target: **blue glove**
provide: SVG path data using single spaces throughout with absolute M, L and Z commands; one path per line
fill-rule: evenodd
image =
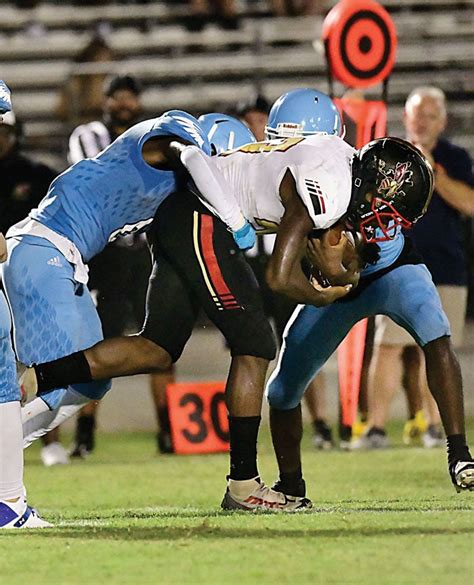
M 4 81 L 0 80 L 0 114 L 2 114 L 11 111 L 11 93 Z
M 251 248 L 255 245 L 256 241 L 256 234 L 254 229 L 248 221 L 246 221 L 244 226 L 238 230 L 232 233 L 235 241 L 240 250 L 246 250 Z

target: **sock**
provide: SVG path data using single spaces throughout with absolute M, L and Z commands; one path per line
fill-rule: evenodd
M 314 434 L 322 436 L 324 440 L 331 441 L 332 437 L 331 429 L 327 423 L 324 419 L 317 419 L 313 421 Z
M 159 421 L 160 433 L 170 434 L 171 431 L 170 426 L 169 411 L 167 406 L 163 406 L 158 408 L 158 417 Z
M 77 420 L 76 429 L 75 439 L 77 445 L 84 445 L 88 451 L 93 451 L 95 444 L 94 436 L 95 424 L 95 415 L 80 415 Z
M 23 483 L 23 436 L 21 418 L 21 406 L 19 401 L 0 404 L 0 500 L 13 500 L 23 496 L 24 492 Z
M 257 437 L 261 418 L 260 416 L 246 417 L 239 417 L 229 416 L 230 448 L 230 472 L 229 477 L 234 480 L 244 480 L 251 479 L 258 476 L 257 461 Z
M 472 459 L 471 455 L 467 446 L 465 434 L 456 434 L 447 436 L 447 440 L 448 462 L 450 466 L 459 461 L 471 461 Z
M 36 365 L 34 367 L 38 383 L 38 389 L 37 394 L 39 395 L 43 392 L 57 388 L 64 388 L 71 384 L 82 383 L 86 383 L 92 381 L 92 377 L 89 365 L 83 351 L 79 351 L 70 355 L 47 363 Z
M 375 426 L 370 428 L 367 434 L 368 436 L 377 435 L 385 436 L 386 435 L 386 431 L 382 428 L 376 427 Z
M 297 470 L 292 472 L 280 472 L 280 478 L 278 483 L 277 481 L 277 491 L 282 491 L 284 494 L 299 497 L 304 497 L 306 492 L 305 487 L 305 483 L 302 476 L 302 470 L 300 465 Z

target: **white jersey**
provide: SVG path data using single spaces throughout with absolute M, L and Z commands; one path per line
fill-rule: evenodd
M 281 182 L 288 168 L 295 179 L 297 190 L 317 230 L 328 228 L 343 216 L 349 206 L 352 186 L 351 173 L 351 162 L 355 150 L 339 137 L 321 134 L 304 138 L 300 137 L 274 140 L 249 144 L 235 150 L 223 154 L 213 159 L 231 189 L 245 217 L 259 233 L 268 233 L 276 230 L 284 213 L 284 209 L 279 192 Z

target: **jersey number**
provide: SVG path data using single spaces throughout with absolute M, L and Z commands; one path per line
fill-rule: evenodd
M 219 156 L 225 156 L 232 153 L 239 152 L 254 154 L 257 153 L 280 152 L 285 152 L 305 139 L 302 137 L 291 137 L 293 138 L 278 139 L 269 141 L 265 141 L 247 144 L 237 149 L 230 151 L 226 151 Z

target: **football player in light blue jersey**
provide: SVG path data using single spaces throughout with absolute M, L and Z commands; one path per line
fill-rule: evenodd
M 430 389 L 438 404 L 448 441 L 448 464 L 450 476 L 457 490 L 474 488 L 474 467 L 466 442 L 463 419 L 462 382 L 458 363 L 450 341 L 450 327 L 429 272 L 401 231 L 406 226 L 402 216 L 394 214 L 391 222 L 381 221 L 379 227 L 360 224 L 363 237 L 369 244 L 367 251 L 376 252 L 375 260 L 363 267 L 358 287 L 346 297 L 326 307 L 301 305 L 296 309 L 287 326 L 277 366 L 268 382 L 266 391 L 271 410 L 271 424 L 272 436 L 280 472 L 280 477 L 274 488 L 292 496 L 305 496 L 305 487 L 301 467 L 300 444 L 302 435 L 301 400 L 308 385 L 343 340 L 351 328 L 360 320 L 378 314 L 386 314 L 409 332 L 424 351 Z M 324 129 L 327 133 L 341 133 L 329 97 L 313 90 L 301 89 L 286 94 L 277 100 L 269 116 L 270 133 L 288 135 L 307 135 Z M 386 194 L 391 191 L 403 198 L 416 181 L 412 175 L 409 161 L 399 161 L 391 171 L 374 157 L 373 163 L 360 170 L 359 191 L 372 182 L 372 190 Z M 363 198 L 352 209 L 358 209 L 359 218 L 374 205 Z M 391 216 L 393 209 L 385 209 L 379 216 Z M 353 161 L 353 173 L 363 153 Z M 448 412 L 456 414 L 448 421 Z M 356 189 L 352 197 L 358 198 Z
M 14 332 L 21 362 L 40 364 L 51 360 L 44 357 L 57 353 L 70 353 L 93 345 L 102 339 L 101 328 L 88 291 L 78 279 L 88 277 L 82 262 L 75 266 L 66 261 L 50 241 L 25 235 L 20 238 L 26 243 L 19 249 L 13 244 L 17 259 L 15 270 L 26 278 L 15 280 L 12 270 L 10 280 L 15 282 L 16 288 L 12 296 L 19 305 L 27 294 L 33 295 L 30 306 L 37 302 L 36 310 L 29 311 L 30 319 L 21 321 L 22 325 Z M 76 164 L 53 182 L 49 193 L 37 210 L 33 210 L 29 217 L 41 217 L 41 225 L 32 225 L 43 233 L 44 225 L 54 226 L 56 234 L 70 234 L 67 244 L 74 238 L 81 250 L 81 258 L 89 259 L 108 242 L 103 233 L 111 233 L 115 238 L 118 221 L 108 217 L 106 211 L 117 207 L 101 200 L 99 204 L 103 211 L 103 223 L 109 223 L 106 230 L 96 218 L 87 203 L 89 199 L 84 195 L 75 206 L 73 190 L 67 202 L 61 205 L 62 188 L 70 186 L 69 177 L 78 182 L 85 179 L 82 167 L 89 167 L 99 162 L 100 166 L 92 166 L 99 173 L 116 150 L 112 147 L 131 131 L 128 131 L 94 159 L 87 159 Z M 74 385 L 74 389 L 54 391 L 29 404 L 23 417 L 26 446 L 76 412 L 80 404 L 91 399 L 100 399 L 110 386 L 108 381 L 86 385 Z M 205 145 L 205 152 L 212 151 L 205 135 L 212 129 L 212 149 L 216 154 L 227 150 L 231 142 L 236 147 L 256 141 L 251 132 L 237 119 L 219 114 L 218 133 L 206 119 L 203 129 L 192 116 L 175 110 L 163 115 L 185 120 L 186 126 L 177 130 L 169 124 L 176 124 L 174 120 L 160 124 L 161 130 L 166 129 L 164 136 L 180 134 L 186 141 L 186 128 L 191 124 L 195 125 L 195 143 Z M 165 182 L 160 191 L 151 184 L 152 191 L 159 191 L 158 200 L 161 201 L 177 188 L 176 173 L 162 170 Z M 248 232 L 246 222 L 242 230 L 232 232 L 239 248 L 251 247 L 255 239 L 253 229 Z M 38 282 L 44 282 L 47 288 L 54 281 L 53 294 L 61 299 L 60 308 L 37 292 Z M 141 219 L 135 227 L 139 229 L 150 222 L 145 215 L 156 211 L 158 204 L 149 194 L 149 201 L 144 204 Z M 122 235 L 133 230 L 132 222 L 127 220 L 130 216 L 122 203 L 121 212 Z M 53 340 L 44 336 L 41 328 L 45 319 L 56 334 Z M 87 219 L 81 226 L 67 218 L 75 212 L 78 223 L 81 214 L 75 209 L 80 206 Z M 100 173 L 95 181 L 103 191 L 110 189 Z M 116 184 L 114 179 L 114 186 L 125 199 L 123 181 Z M 150 127 L 152 120 L 131 128 L 139 135 L 139 127 Z M 150 171 L 157 172 L 150 167 L 145 169 L 145 179 L 149 180 Z M 87 239 L 95 230 L 97 236 L 94 243 Z M 135 213 L 136 206 L 133 198 L 130 203 L 131 213 Z M 39 254 L 50 259 L 37 263 Z M 24 255 L 26 267 L 18 268 Z M 42 402 L 47 404 L 50 410 L 44 413 Z M 138 149 L 146 141 L 139 137 Z M 29 262 L 33 251 L 36 262 Z M 211 204 L 217 209 L 219 202 L 215 201 Z M 69 216 L 65 210 L 66 206 L 71 209 Z M 82 190 L 81 195 L 87 194 L 87 188 Z M 115 170 L 115 159 L 111 167 Z M 61 269 L 66 272 L 60 277 Z
M 56 178 L 38 208 L 31 211 L 27 218 L 10 229 L 7 236 L 10 255 L 4 271 L 5 288 L 13 311 L 14 338 L 18 359 L 26 365 L 43 362 L 91 345 L 102 339 L 102 331 L 97 312 L 87 287 L 87 262 L 115 238 L 143 229 L 150 224 L 160 203 L 177 188 L 176 156 L 169 146 L 171 138 L 198 146 L 209 154 L 209 144 L 196 119 L 184 112 L 174 111 L 155 119 L 142 122 L 129 129 L 96 157 L 80 161 Z M 86 388 L 77 388 L 81 396 L 98 399 L 110 388 L 110 382 L 104 381 Z M 57 408 L 65 394 L 64 388 L 44 399 L 49 408 Z
M 321 133 L 332 135 L 343 136 L 343 127 L 341 118 L 336 106 L 328 95 L 320 91 L 309 88 L 298 88 L 285 93 L 276 100 L 269 112 L 268 121 L 265 132 L 269 139 L 302 136 L 309 136 Z
M 256 142 L 256 138 L 247 126 L 237 119 L 229 115 L 217 113 L 210 113 L 199 116 L 198 120 L 200 124 L 207 136 L 214 154 L 220 154 L 226 151 L 241 147 L 246 144 Z
M 0 290 L 0 471 L 0 528 L 41 528 L 51 526 L 48 522 L 41 519 L 35 510 L 27 505 L 26 494 L 23 484 L 23 455 L 22 451 L 23 435 L 20 406 L 21 391 L 17 379 L 15 358 L 11 342 L 11 322 L 10 311 L 4 295 Z M 11 96 L 10 91 L 6 84 L 0 80 L 0 121 L 11 112 Z M 7 246 L 4 236 L 0 232 L 0 262 L 3 263 L 7 257 Z
M 151 223 L 157 209 L 164 199 L 178 189 L 180 182 L 189 180 L 184 162 L 187 145 L 210 154 L 209 143 L 197 120 L 185 112 L 173 110 L 158 118 L 140 123 L 131 128 L 97 156 L 75 164 L 54 180 L 45 198 L 27 218 L 10 229 L 7 238 L 9 257 L 4 269 L 4 285 L 12 311 L 15 346 L 18 359 L 26 365 L 45 362 L 91 346 L 103 339 L 100 321 L 87 285 L 87 269 L 85 263 L 116 237 L 144 229 Z M 24 433 L 28 428 L 28 421 L 40 416 L 44 426 L 59 413 L 58 424 L 90 399 L 99 399 L 111 388 L 109 379 L 53 390 L 39 400 L 33 400 L 23 413 Z M 8 414 L 10 437 L 0 448 L 9 447 L 7 464 L 2 465 L 2 477 L 22 476 L 22 445 L 17 440 L 13 446 L 14 426 L 21 425 L 19 385 L 8 383 L 0 394 L 0 411 L 4 420 L 6 410 L 13 405 L 16 411 Z M 253 242 L 254 232 L 232 200 L 232 214 L 227 213 L 225 197 L 216 200 L 209 188 L 209 199 L 202 193 L 203 198 L 227 219 L 237 245 L 244 248 Z M 15 510 L 11 513 L 0 509 L 0 524 L 15 524 Z M 2 85 L 0 99 L 5 100 L 5 89 Z M 4 453 L 0 451 L 0 460 L 5 461 Z M 10 328 L 5 320 L 5 332 Z
M 48 193 L 38 209 L 32 211 L 27 221 L 33 220 L 63 236 L 75 244 L 85 263 L 104 248 L 107 243 L 121 236 L 141 230 L 152 221 L 159 204 L 170 193 L 177 189 L 176 173 L 171 169 L 153 168 L 142 155 L 142 148 L 150 139 L 166 136 L 175 136 L 198 146 L 209 154 L 209 145 L 198 124 L 191 117 L 178 112 L 174 115 L 167 113 L 159 118 L 138 123 L 125 132 L 96 157 L 78 162 L 63 173 L 52 183 Z
M 17 316 L 14 320 L 14 337 L 19 360 L 24 364 L 41 363 L 90 346 L 102 339 L 101 326 L 91 297 L 86 287 L 87 273 L 85 263 L 102 250 L 109 241 L 145 228 L 151 223 L 160 203 L 178 188 L 179 172 L 182 168 L 176 152 L 170 145 L 173 140 L 197 146 L 209 155 L 211 147 L 197 120 L 185 112 L 174 110 L 166 113 L 159 118 L 139 123 L 128 130 L 97 156 L 76 163 L 55 180 L 38 208 L 33 210 L 26 219 L 12 227 L 8 233 L 8 243 L 11 255 L 5 269 L 5 285 L 11 306 Z M 111 383 L 104 381 L 89 387 L 76 388 L 82 397 L 98 400 L 108 389 Z M 254 234 L 243 218 L 234 218 L 234 236 L 239 244 L 239 228 L 246 236 Z M 57 408 L 65 394 L 64 388 L 44 398 L 50 408 Z M 211 202 L 217 210 L 222 202 Z M 43 334 L 46 323 L 50 335 Z

